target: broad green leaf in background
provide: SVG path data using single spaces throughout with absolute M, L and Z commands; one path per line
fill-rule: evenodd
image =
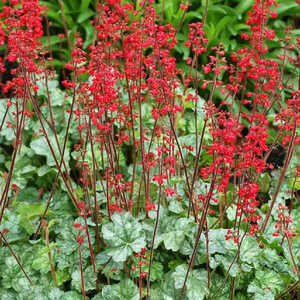
M 45 205 L 42 203 L 30 203 L 22 202 L 20 203 L 15 203 L 16 206 L 17 204 L 17 210 L 16 210 L 19 215 L 20 219 L 20 226 L 24 228 L 27 232 L 27 233 L 31 235 L 35 232 L 35 229 L 33 225 L 32 220 L 36 217 L 42 216 L 45 210 Z M 46 213 L 49 214 L 49 211 Z
M 254 0 L 243 0 L 245 1 L 240 1 L 238 5 L 235 8 L 235 9 L 239 16 L 239 19 L 241 19 L 242 14 L 243 14 L 249 10 L 253 4 L 254 2 Z
M 258 243 L 256 240 L 256 238 L 252 236 L 245 236 L 245 237 L 242 242 L 240 250 L 240 255 L 241 261 L 243 261 L 245 263 L 252 264 L 255 266 L 259 265 L 258 264 L 258 259 L 261 253 L 262 253 L 262 249 L 259 248 Z
M 258 269 L 255 274 L 255 278 L 254 281 L 252 281 L 248 287 L 248 293 L 252 294 L 253 292 L 255 295 L 255 299 L 265 300 L 266 299 L 274 299 L 274 297 L 283 287 L 283 280 L 280 274 L 275 272 L 275 271 L 264 269 L 266 270 L 260 269 Z
M 29 219 L 33 218 L 37 216 L 42 216 L 44 212 L 45 208 L 45 205 L 42 203 L 17 203 L 17 212 L 21 215 L 19 216 L 24 217 Z
M 280 5 L 275 9 L 275 10 L 279 16 L 282 15 L 292 15 L 299 14 L 300 12 L 300 8 L 298 3 L 296 2 L 298 1 L 288 0 L 280 0 L 278 4 Z
M 47 80 L 45 78 L 41 78 L 37 80 L 37 84 L 39 88 L 37 92 L 39 96 L 44 96 L 48 100 L 51 102 L 52 110 L 54 105 L 55 106 L 62 106 L 64 102 L 65 93 L 58 87 L 59 83 L 58 80 L 54 79 L 49 76 L 48 75 Z M 54 42 L 55 41 L 56 41 L 53 36 L 52 38 Z M 50 99 L 48 99 L 48 92 L 49 94 Z M 47 88 L 48 85 L 48 90 Z
M 102 230 L 103 235 L 104 239 L 107 244 L 107 248 L 106 253 L 112 257 L 114 261 L 118 262 L 122 262 L 126 260 L 131 254 L 140 252 L 140 250 L 146 246 L 145 235 L 141 225 L 130 213 L 126 212 L 121 214 L 115 213 L 112 217 L 112 222 L 103 225 Z
M 164 276 L 162 280 L 157 284 L 152 284 L 151 286 L 150 297 L 151 295 L 151 300 L 178 300 L 179 290 L 175 288 L 175 281 L 171 273 L 170 272 L 165 275 Z M 185 295 L 184 294 L 183 300 L 187 299 Z
M 99 148 L 94 146 L 94 150 L 93 148 L 95 160 L 99 165 L 101 169 L 102 165 L 102 154 L 103 156 L 103 161 L 104 167 L 107 166 L 108 160 L 106 151 L 100 151 Z M 85 158 L 85 162 L 86 160 L 88 162 L 91 169 L 93 168 L 93 158 L 92 151 L 90 143 L 87 146 Z M 125 161 L 125 157 L 123 153 L 124 152 L 119 152 L 119 162 L 120 166 L 125 166 L 126 162 Z M 78 152 L 74 151 L 71 154 L 71 155 L 75 160 L 78 155 Z
M 95 288 L 97 277 L 95 273 L 94 273 L 91 266 L 90 266 L 84 270 L 84 282 L 85 290 L 87 291 L 96 289 Z M 72 273 L 72 283 L 71 281 L 72 287 L 73 287 L 79 292 L 81 292 L 81 277 L 80 270 L 77 270 Z
M 224 281 L 225 278 L 217 273 L 215 273 L 214 276 L 211 276 L 211 283 L 210 296 L 215 295 L 213 299 L 216 300 L 226 300 L 230 299 L 230 285 L 229 281 Z M 235 297 L 238 300 L 243 300 L 241 299 L 236 297 L 236 294 Z M 220 286 L 223 286 L 221 290 L 220 287 Z M 218 292 L 216 295 L 214 294 L 217 292 L 218 290 Z M 242 299 L 245 300 L 247 299 Z
M 97 268 L 101 270 L 101 272 L 106 275 L 105 276 L 114 280 L 120 281 L 123 275 L 122 270 L 123 272 L 124 266 L 122 262 L 116 262 L 109 256 L 103 251 L 96 256 L 96 264 Z
M 161 279 L 163 275 L 163 265 L 160 263 L 154 260 L 151 266 L 151 282 L 153 282 Z M 139 268 L 136 268 L 134 272 L 131 273 L 134 278 L 139 278 Z M 147 273 L 149 268 L 148 264 L 144 264 L 141 269 L 142 272 L 146 272 Z
M 32 140 L 30 144 L 31 149 L 37 154 L 42 156 L 46 156 L 47 160 L 47 165 L 50 166 L 56 166 L 56 163 L 54 158 L 50 149 L 50 146 L 51 145 L 58 162 L 59 164 L 60 162 L 60 152 L 59 152 L 55 138 L 53 135 L 49 135 L 49 140 L 50 145 L 48 144 L 46 138 L 44 137 L 43 136 Z M 67 166 L 70 158 L 69 152 L 67 149 L 64 154 L 64 160 Z M 58 139 L 60 144 L 61 150 L 62 148 L 63 142 L 63 138 L 59 137 Z
M 102 290 L 101 294 L 99 294 L 92 298 L 92 300 L 138 300 L 139 298 L 139 291 L 136 285 L 129 279 L 122 279 L 119 284 L 109 285 L 105 285 Z
M 92 12 L 92 10 L 87 8 L 87 9 L 81 12 L 77 19 L 78 24 L 79 23 L 82 23 L 93 16 L 95 14 L 93 10 Z
M 213 229 L 208 232 L 209 244 L 209 253 L 212 254 L 216 253 L 225 254 L 229 251 L 227 250 L 233 250 L 237 249 L 237 247 L 233 242 L 232 240 L 225 241 L 225 237 L 227 233 L 227 229 Z
M 32 263 L 32 268 L 38 271 L 41 271 L 41 273 L 46 273 L 51 271 L 48 254 L 49 250 L 47 246 L 40 248 L 38 252 L 37 251 L 37 255 L 35 258 Z M 56 247 L 56 244 L 52 242 L 50 244 L 50 251 Z
M 259 178 L 258 185 L 259 183 L 259 188 L 260 192 L 265 193 L 267 193 L 268 192 L 270 187 L 271 179 L 270 175 L 267 173 L 263 173 Z
M 14 212 L 8 210 L 5 212 L 4 219 L 1 225 L 0 224 L 0 229 L 1 231 L 5 228 L 9 230 L 7 235 L 6 236 L 7 241 L 10 243 L 15 242 L 20 240 L 24 240 L 28 239 L 28 235 L 27 237 L 25 230 L 20 226 L 20 216 Z
M 230 276 L 234 277 L 238 276 L 237 275 L 240 271 L 240 269 L 236 261 L 236 258 L 234 253 L 230 252 L 225 255 L 221 255 L 217 254 L 210 258 L 210 266 L 212 269 L 216 269 L 220 264 L 223 268 L 224 275 L 229 269 L 229 272 Z
M 0 295 L 0 300 L 15 300 L 16 298 L 16 294 L 12 291 L 4 291 L 4 289 Z
M 0 139 L 1 142 L 11 142 L 16 139 L 14 129 L 10 127 L 4 126 L 0 132 L 0 138 L 3 137 L 4 137 L 6 141 L 2 141 L 2 139 Z M 3 119 L 6 111 L 6 105 L 7 99 L 0 99 L 0 117 L 1 123 Z M 13 108 L 12 109 L 13 106 L 9 108 L 5 121 L 8 122 L 12 123 L 10 124 L 15 124 L 15 119 L 12 114 Z
M 186 294 L 188 299 L 191 300 L 196 300 L 194 299 L 202 300 L 208 292 L 207 283 L 207 274 L 206 270 L 202 269 L 200 270 L 196 269 L 198 270 L 191 270 L 186 285 Z M 175 281 L 175 288 L 180 290 L 183 286 L 184 281 L 188 266 L 184 264 L 177 267 L 176 267 L 175 271 L 172 275 Z
M 22 291 L 22 293 L 17 293 L 6 291 L 1 292 L 0 299 L 1 300 L 81 300 L 82 296 L 74 291 L 71 291 L 65 292 L 57 288 L 50 288 L 40 285 L 35 285 L 31 287 Z
M 38 198 L 38 190 L 34 187 L 29 187 L 24 189 L 23 189 L 18 193 L 17 202 L 24 202 L 22 201 L 29 203 L 35 202 Z
M 258 260 L 261 266 L 265 266 L 273 270 L 277 273 L 279 273 L 283 275 L 284 273 L 286 274 L 288 273 L 290 269 L 289 267 L 286 259 L 274 250 L 269 248 L 265 248 L 263 251 L 262 255 L 258 256 Z
M 298 265 L 299 267 L 300 257 L 300 238 L 299 236 L 292 238 L 291 243 L 292 253 L 296 262 Z M 283 244 L 283 246 L 284 256 L 289 263 L 291 269 L 295 269 L 294 268 L 291 256 L 288 245 L 287 241 L 285 240 Z
M 185 235 L 189 233 L 189 228 L 193 225 L 193 221 L 190 219 L 185 218 L 182 218 L 175 220 L 175 222 L 170 223 L 162 237 L 165 246 L 167 250 L 178 251 L 182 245 L 184 241 L 185 237 Z
M 170 202 L 168 207 L 169 211 L 170 211 L 176 214 L 179 214 L 184 211 L 183 206 L 182 208 L 182 203 L 175 199 L 172 199 Z

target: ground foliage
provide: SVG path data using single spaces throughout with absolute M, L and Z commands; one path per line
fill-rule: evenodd
M 61 1 L 13 0 L 1 5 L 0 22 L 1 67 L 0 144 L 1 203 L 0 210 L 0 299 L 129 299 L 207 299 L 290 299 L 299 297 L 300 263 L 300 153 L 299 30 L 297 26 L 300 5 L 295 1 L 259 0 L 255 1 L 155 1 Z

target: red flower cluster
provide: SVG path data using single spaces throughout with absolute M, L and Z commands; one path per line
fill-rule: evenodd
M 1 87 L 4 94 L 11 90 L 20 97 L 25 93 L 25 84 L 31 84 L 32 87 L 36 87 L 34 83 L 30 80 L 32 74 L 40 74 L 42 70 L 41 70 L 36 62 L 39 58 L 40 47 L 41 45 L 39 41 L 43 34 L 42 21 L 42 15 L 45 9 L 39 4 L 38 0 L 26 0 L 21 2 L 21 8 L 15 7 L 20 1 L 13 1 L 12 6 L 4 6 L 0 15 L 0 19 L 3 20 L 0 24 L 0 45 L 2 45 L 5 40 L 8 53 L 7 58 L 9 62 L 17 62 L 19 67 L 11 70 L 11 74 L 17 76 Z M 1 72 L 5 71 L 2 61 L 0 61 Z

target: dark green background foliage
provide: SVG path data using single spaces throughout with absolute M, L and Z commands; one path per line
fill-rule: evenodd
M 12 180 L 21 190 L 15 198 L 11 192 L 9 209 L 5 213 L 0 229 L 8 228 L 7 240 L 19 258 L 26 271 L 35 284 L 31 287 L 5 244 L 0 244 L 0 300 L 55 300 L 71 300 L 82 299 L 81 293 L 78 248 L 75 236 L 78 232 L 73 226 L 74 222 L 83 222 L 68 195 L 64 185 L 61 180 L 46 217 L 50 236 L 50 248 L 56 272 L 58 288 L 54 286 L 44 234 L 39 235 L 37 239 L 32 238 L 48 200 L 51 186 L 57 173 L 52 155 L 43 137 L 39 136 L 40 124 L 34 116 L 26 124 L 23 144 L 17 159 Z M 184 299 L 193 300 L 211 299 L 218 300 L 228 300 L 234 283 L 236 300 L 272 300 L 299 278 L 291 271 L 293 267 L 286 240 L 281 244 L 282 238 L 271 236 L 278 216 L 274 210 L 264 238 L 257 243 L 258 236 L 245 236 L 237 260 L 237 245 L 231 240 L 225 241 L 226 229 L 220 228 L 209 230 L 208 242 L 203 234 L 198 249 L 196 262 L 187 282 Z M 149 217 L 142 213 L 137 219 L 127 212 L 115 213 L 110 223 L 106 212 L 100 225 L 101 239 L 101 250 L 96 257 L 97 276 L 92 271 L 89 248 L 86 242 L 82 246 L 83 266 L 87 298 L 94 300 L 139 300 L 139 291 L 137 285 L 138 271 L 130 272 L 132 265 L 137 263 L 136 255 L 143 247 L 150 249 L 156 216 L 154 212 L 149 212 Z M 151 274 L 151 300 L 177 300 L 183 283 L 188 263 L 191 258 L 197 226 L 186 214 L 188 203 L 187 190 L 183 176 L 174 178 L 181 201 L 173 197 L 165 199 L 161 209 Z M 253 4 L 253 0 L 231 1 L 210 0 L 205 28 L 206 35 L 209 40 L 209 48 L 223 43 L 229 60 L 232 52 L 243 46 L 244 42 L 239 35 L 249 29 L 245 24 L 248 11 Z M 158 14 L 163 15 L 161 22 L 170 23 L 179 30 L 177 35 L 178 43 L 173 51 L 179 67 L 187 72 L 189 67 L 184 63 L 190 54 L 184 43 L 187 39 L 189 24 L 203 19 L 205 1 L 193 0 L 181 23 L 184 12 L 179 9 L 180 0 L 159 0 L 155 2 Z M 75 33 L 79 32 L 84 41 L 83 48 L 87 49 L 93 42 L 94 32 L 91 22 L 96 16 L 96 0 L 64 0 L 63 2 L 70 42 L 74 43 Z M 50 25 L 49 36 L 42 37 L 42 43 L 52 51 L 57 72 L 62 74 L 64 64 L 71 59 L 66 38 L 60 39 L 58 35 L 64 33 L 64 27 L 59 0 L 40 1 L 48 7 L 47 16 Z M 68 116 L 65 110 L 70 108 L 71 98 L 60 88 L 58 80 L 50 79 L 49 84 L 53 112 L 59 139 L 63 140 L 66 131 Z M 279 37 L 283 37 L 283 29 L 290 24 L 295 27 L 292 31 L 294 40 L 299 31 L 300 6 L 293 0 L 281 0 L 276 10 L 279 18 L 270 21 L 270 26 L 276 30 Z M 83 194 L 76 163 L 74 145 L 80 140 L 75 122 L 70 130 L 65 159 L 70 171 L 75 191 L 79 195 Z M 184 111 L 178 125 L 180 143 L 192 144 L 195 133 L 194 106 L 183 100 Z M 12 128 L 4 128 L 0 133 L 0 174 L 2 178 L 9 169 L 15 136 Z M 264 215 L 279 176 L 276 169 L 270 174 L 266 172 L 259 179 L 261 196 L 266 202 L 259 208 L 259 215 Z M 294 185 L 293 176 L 300 150 L 298 145 L 276 203 L 285 203 L 290 197 L 285 193 Z M 132 174 L 131 160 L 127 158 L 129 150 L 123 147 L 120 157 L 120 166 L 129 179 Z M 143 124 L 152 124 L 151 105 L 143 103 Z M 99 182 L 97 182 L 97 195 L 102 211 L 106 210 L 106 198 Z M 293 253 L 300 267 L 300 236 L 293 238 Z M 236 211 L 230 207 L 223 218 L 229 228 L 233 226 Z M 292 215 L 295 225 L 295 232 L 300 232 L 300 206 L 294 208 Z M 207 242 L 212 281 L 210 291 L 207 287 L 206 246 Z M 276 58 L 281 48 L 280 43 L 272 41 L 269 46 L 271 50 L 270 57 Z M 39 97 L 41 104 L 46 97 L 44 81 L 39 81 Z M 94 245 L 95 224 L 89 216 L 88 227 Z M 207 166 L 212 157 L 204 152 L 199 166 Z M 0 100 L 0 121 L 5 114 L 5 102 Z M 157 197 L 158 186 L 151 183 L 151 196 Z M 268 119 L 273 124 L 276 106 L 269 111 Z M 185 155 L 187 163 L 193 164 L 194 156 L 186 151 Z M 92 165 L 91 149 L 87 148 L 86 160 Z M 199 180 L 195 188 L 202 191 L 206 183 Z M 199 112 L 198 129 L 200 133 L 204 125 Z M 270 143 L 274 141 L 275 132 L 270 125 Z M 198 63 L 205 63 L 211 52 L 207 52 Z M 208 227 L 215 223 L 216 218 L 208 216 Z M 40 107 L 47 118 L 49 114 L 47 106 Z M 211 141 L 210 133 L 206 133 L 204 139 L 207 143 Z M 205 100 L 199 97 L 198 106 L 199 111 Z M 300 185 L 296 182 L 295 188 L 299 198 Z M 27 110 L 32 112 L 32 105 L 29 101 Z M 247 228 L 242 227 L 240 233 L 242 237 Z M 229 191 L 227 195 L 229 202 L 233 194 Z M 287 73 L 292 72 L 291 67 L 287 64 Z M 96 158 L 100 160 L 100 153 L 95 152 Z M 7 120 L 14 120 L 10 113 Z M 214 295 L 221 286 L 222 291 Z M 145 265 L 143 271 L 149 271 Z M 178 95 L 183 94 L 178 88 Z M 59 157 L 58 149 L 54 149 Z

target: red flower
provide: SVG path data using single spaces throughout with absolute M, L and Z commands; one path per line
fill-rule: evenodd
M 77 235 L 76 236 L 76 240 L 79 245 L 82 245 L 84 242 L 84 237 Z

